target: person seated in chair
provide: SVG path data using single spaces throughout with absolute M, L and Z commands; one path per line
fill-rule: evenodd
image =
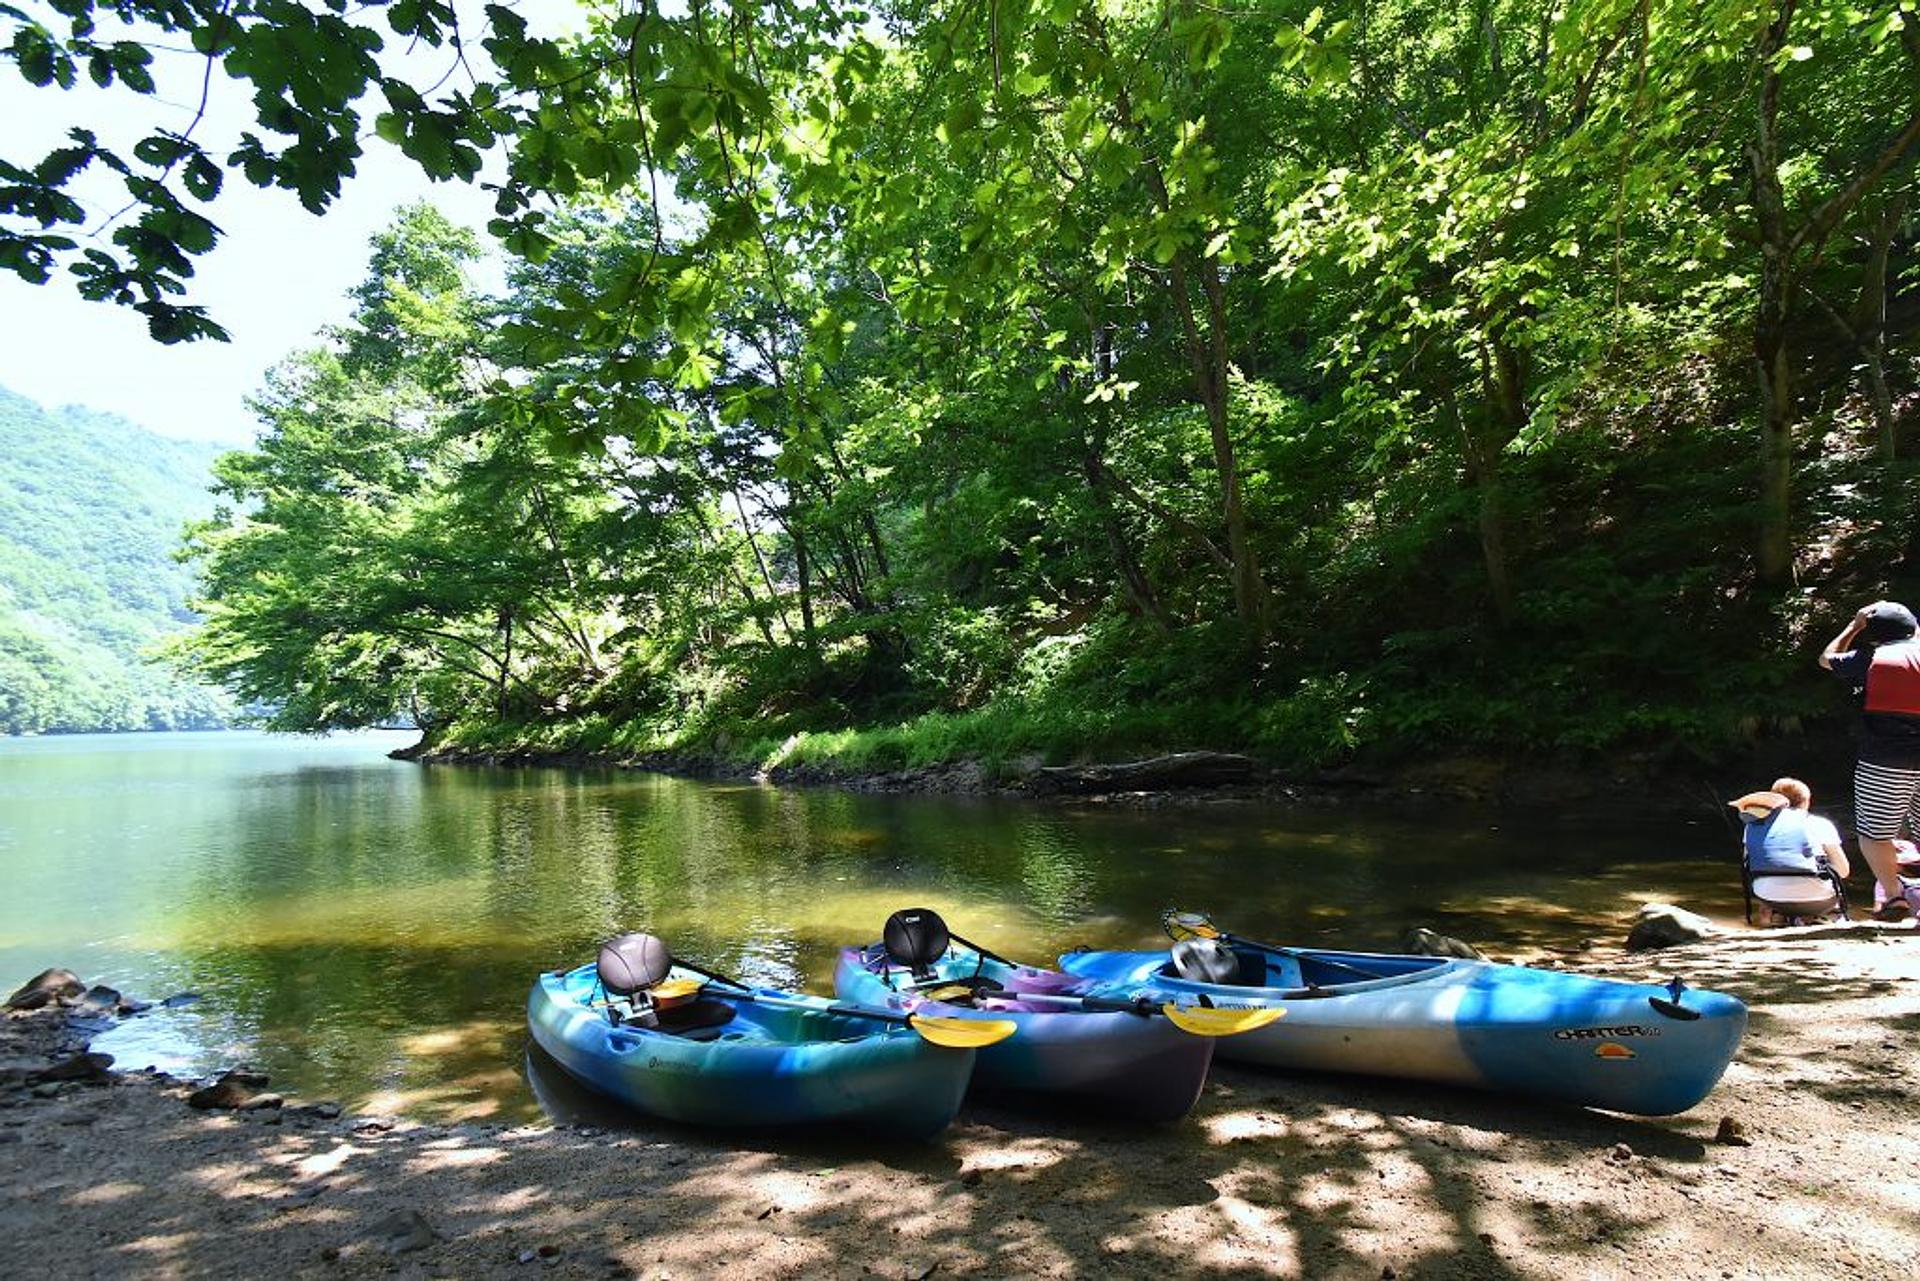
M 1837 830 L 1829 820 L 1810 813 L 1811 791 L 1803 781 L 1789 777 L 1778 779 L 1769 790 L 1748 794 L 1731 803 L 1745 823 L 1744 839 L 1748 871 L 1751 877 L 1818 875 L 1829 869 L 1843 880 L 1852 871 Z
M 1792 809 L 1802 814 L 1805 840 L 1816 857 L 1823 857 L 1835 873 L 1844 880 L 1852 873 L 1837 827 L 1829 819 L 1811 813 L 1811 789 L 1803 781 L 1790 777 L 1775 779 L 1770 790 L 1786 798 Z

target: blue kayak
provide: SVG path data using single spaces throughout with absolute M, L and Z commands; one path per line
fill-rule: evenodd
M 1200 1095 L 1214 1052 L 1214 1038 L 1185 1032 L 1166 1017 L 1126 1011 L 1081 1009 L 1056 998 L 1088 995 L 1090 986 L 1054 971 L 1004 961 L 950 936 L 939 926 L 940 945 L 910 964 L 890 955 L 885 943 L 842 950 L 835 972 L 835 990 L 843 1000 L 952 1018 L 1010 1020 L 1018 1030 L 1011 1037 L 979 1050 L 974 1082 L 986 1090 L 1081 1100 L 1110 1113 L 1156 1122 L 1184 1117 Z
M 1379 1075 L 1518 1092 L 1588 1106 L 1646 1115 L 1670 1115 L 1694 1106 L 1715 1086 L 1739 1046 L 1747 1021 L 1746 1005 L 1729 994 L 1636 984 L 1474 960 L 1303 949 L 1275 949 L 1226 936 L 1229 973 L 1211 982 L 1182 975 L 1198 968 L 1166 951 L 1083 951 L 1060 957 L 1061 969 L 1101 990 L 1133 993 L 1145 988 L 1224 1006 L 1283 1006 L 1288 1016 L 1279 1023 L 1222 1041 L 1221 1056 L 1278 1068 Z
M 906 1137 L 931 1137 L 951 1123 L 969 1083 L 977 1051 L 936 1046 L 900 1022 L 843 1010 L 826 999 L 755 988 L 745 997 L 704 986 L 696 1000 L 647 1016 L 652 1027 L 625 1018 L 626 1002 L 609 1001 L 594 964 L 540 976 L 528 998 L 528 1023 L 535 1042 L 576 1080 L 648 1116 L 695 1124 L 758 1128 L 828 1123 L 852 1124 Z M 676 969 L 666 977 L 697 987 L 703 978 Z

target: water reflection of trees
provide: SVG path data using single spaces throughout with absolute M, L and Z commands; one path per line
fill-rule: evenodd
M 1617 930 L 1637 894 L 1732 905 L 1738 883 L 1706 858 L 1647 857 L 1642 836 L 1559 830 L 1495 831 L 1460 816 L 1383 816 L 1308 809 L 1137 811 L 1036 807 L 983 798 L 916 798 L 697 783 L 614 771 L 433 769 L 318 772 L 230 792 L 164 933 L 237 1026 L 253 1029 L 264 1056 L 310 1089 L 388 1090 L 409 1098 L 524 1100 L 512 1078 L 526 987 L 538 970 L 587 958 L 597 940 L 623 928 L 660 932 L 681 953 L 759 981 L 826 989 L 837 948 L 876 937 L 888 912 L 912 904 L 940 909 L 960 931 L 1012 956 L 1044 961 L 1070 945 L 1144 946 L 1158 939 L 1158 912 L 1171 905 L 1207 908 L 1242 932 L 1301 942 L 1386 946 L 1416 922 L 1497 946 L 1550 945 Z

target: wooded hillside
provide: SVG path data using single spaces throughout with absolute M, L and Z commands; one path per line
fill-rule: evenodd
M 0 388 L 0 733 L 212 727 L 221 723 L 229 703 L 217 692 L 181 679 L 147 661 L 159 644 L 189 627 L 193 574 L 175 555 L 183 523 L 211 510 L 209 469 L 218 447 L 162 437 L 118 418 L 73 407 L 50 410 Z

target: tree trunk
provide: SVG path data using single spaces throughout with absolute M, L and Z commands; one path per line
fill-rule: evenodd
M 751 581 L 739 570 L 719 533 L 712 527 L 696 502 L 691 509 L 704 540 L 710 542 L 722 564 L 726 575 L 742 595 L 755 624 L 769 648 L 775 648 L 778 644 L 766 614 L 761 608 L 759 599 L 752 588 Z
M 1492 430 L 1477 441 L 1480 499 L 1479 521 L 1482 552 L 1497 617 L 1503 626 L 1513 622 L 1514 598 L 1507 549 L 1502 461 L 1507 447 L 1523 432 L 1529 417 L 1526 399 L 1527 357 L 1501 335 L 1491 339 L 1492 373 L 1490 402 L 1493 410 Z
M 1863 363 L 1863 380 L 1875 417 L 1878 455 L 1882 463 L 1894 463 L 1898 454 L 1896 422 L 1884 361 L 1888 271 L 1891 244 L 1904 210 L 1904 201 L 1897 198 L 1886 202 L 1873 223 L 1859 296 L 1850 328 Z
M 1754 350 L 1761 405 L 1758 572 L 1761 583 L 1771 586 L 1785 585 L 1791 577 L 1792 549 L 1790 514 L 1794 416 L 1793 381 L 1784 332 L 1784 319 L 1777 308 L 1763 301 L 1762 318 L 1756 321 Z
M 1264 644 L 1268 637 L 1268 599 L 1249 536 L 1235 452 L 1229 428 L 1229 366 L 1224 292 L 1216 258 L 1203 255 L 1197 259 L 1197 271 L 1207 307 L 1207 332 L 1202 335 L 1190 287 L 1195 261 L 1188 251 L 1177 252 L 1171 264 L 1169 293 L 1181 325 L 1196 392 L 1206 410 L 1215 464 L 1220 476 L 1222 514 L 1226 529 L 1236 614 L 1258 642 Z M 1156 205 L 1166 214 L 1173 206 L 1161 165 L 1148 149 L 1152 141 L 1133 113 L 1129 93 L 1121 87 L 1113 101 L 1115 123 L 1140 139 L 1145 158 L 1141 167 Z
M 1778 137 L 1779 77 L 1776 67 L 1794 11 L 1794 0 L 1784 0 L 1778 15 L 1761 40 L 1758 61 L 1762 73 L 1754 136 L 1748 147 L 1755 218 L 1761 254 L 1759 297 L 1753 336 L 1754 365 L 1759 386 L 1761 414 L 1759 503 L 1756 560 L 1759 581 L 1770 588 L 1784 585 L 1792 575 L 1792 547 L 1790 518 L 1793 435 L 1795 411 L 1792 369 L 1786 332 L 1792 306 L 1792 249 L 1779 173 Z
M 503 636 L 503 646 L 496 692 L 496 717 L 502 721 L 506 719 L 508 707 L 508 685 L 512 666 L 514 635 L 514 612 L 510 609 L 504 609 L 500 612 L 499 623 Z
M 1173 621 L 1140 564 L 1114 507 L 1101 448 L 1102 432 L 1088 435 L 1083 461 L 1083 469 L 1109 552 L 1119 576 L 1124 594 L 1138 612 L 1165 630 L 1172 630 Z
M 1897 200 L 1882 209 L 1867 239 L 1868 257 L 1863 269 L 1860 290 L 1850 314 L 1842 315 L 1822 295 L 1802 283 L 1800 287 L 1831 322 L 1861 362 L 1862 385 L 1874 416 L 1877 456 L 1884 465 L 1895 461 L 1899 453 L 1896 416 L 1885 366 L 1885 328 L 1888 263 L 1891 239 L 1897 229 L 1902 202 Z
M 1502 486 L 1496 469 L 1481 473 L 1476 482 L 1479 499 L 1478 510 L 1479 538 L 1492 601 L 1498 623 L 1504 627 L 1513 623 L 1514 604 L 1505 537 Z
M 794 549 L 799 601 L 804 642 L 806 649 L 818 659 L 818 646 L 812 597 L 810 560 L 805 536 L 791 524 L 787 525 L 789 537 Z
M 1755 132 L 1746 149 L 1752 172 L 1754 216 L 1762 263 L 1752 351 L 1762 400 L 1759 534 L 1756 558 L 1760 583 L 1775 588 L 1791 579 L 1793 552 L 1790 519 L 1793 434 L 1796 418 L 1793 372 L 1786 336 L 1796 285 L 1795 258 L 1804 251 L 1815 253 L 1848 213 L 1920 140 L 1920 113 L 1912 114 L 1873 161 L 1861 167 L 1846 185 L 1816 206 L 1796 228 L 1788 224 L 1780 176 L 1779 122 L 1780 66 L 1797 0 L 1780 0 L 1779 11 L 1758 42 L 1755 64 L 1759 77 Z
M 777 611 L 784 632 L 791 638 L 793 629 L 780 593 L 771 576 L 769 567 L 760 547 L 755 529 L 746 511 L 738 486 L 734 485 L 729 491 L 734 499 L 744 534 L 751 549 L 763 584 L 767 591 L 769 600 Z
M 1515 613 L 1505 535 L 1503 495 L 1498 458 L 1506 442 L 1494 440 L 1498 433 L 1469 420 L 1460 407 L 1450 378 L 1442 374 L 1439 381 L 1441 399 L 1461 441 L 1461 454 L 1468 482 L 1476 492 L 1478 533 L 1491 601 L 1497 621 L 1502 628 L 1510 624 Z M 1489 414 L 1494 413 L 1492 378 L 1488 379 Z
M 1164 630 L 1172 630 L 1173 622 L 1146 575 L 1114 507 L 1110 477 L 1104 459 L 1109 423 L 1106 411 L 1098 409 L 1083 430 L 1082 467 L 1107 547 L 1119 576 L 1124 594 L 1139 614 L 1150 619 Z M 1094 375 L 1101 384 L 1111 379 L 1114 372 L 1113 327 L 1088 318 L 1093 337 Z
M 1224 357 L 1223 307 L 1218 305 L 1219 285 L 1217 267 L 1211 259 L 1202 260 L 1203 279 L 1208 280 L 1209 333 L 1202 334 L 1191 294 L 1186 253 L 1176 256 L 1170 270 L 1170 299 L 1180 320 L 1196 392 L 1206 412 L 1214 461 L 1220 478 L 1221 505 L 1227 536 L 1227 552 L 1237 615 L 1259 641 L 1266 640 L 1265 589 L 1249 542 L 1236 459 L 1229 426 L 1227 373 Z M 1155 169 L 1148 167 L 1156 188 L 1164 190 Z
M 1226 340 L 1227 324 L 1224 292 L 1216 259 L 1207 256 L 1200 261 L 1199 269 L 1208 311 L 1207 373 L 1214 396 L 1208 406 L 1211 441 L 1217 468 L 1221 471 L 1222 497 L 1229 553 L 1234 567 L 1234 590 L 1237 614 L 1263 644 L 1268 634 L 1268 598 L 1255 551 L 1251 544 L 1235 450 L 1229 430 L 1228 401 L 1230 366 Z

